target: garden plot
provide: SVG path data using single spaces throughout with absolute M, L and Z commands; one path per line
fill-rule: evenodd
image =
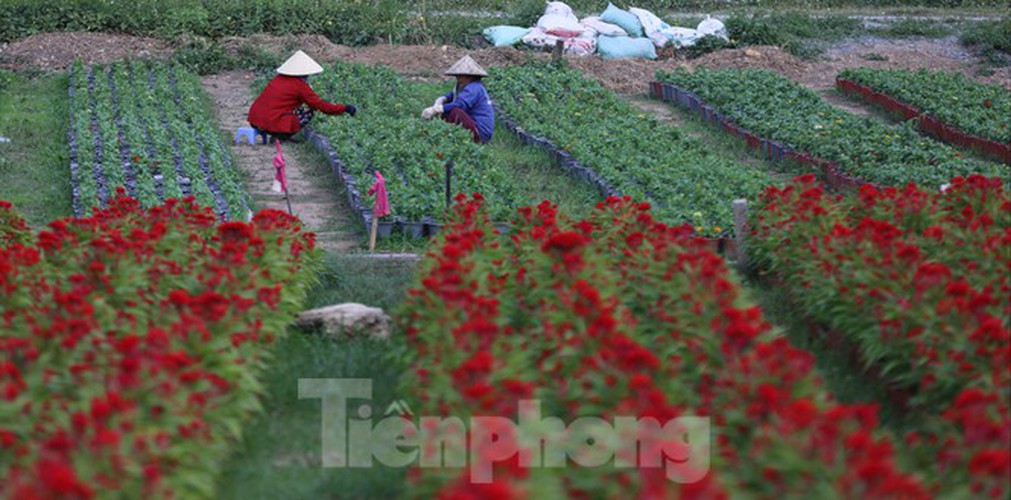
M 246 197 L 231 159 L 230 153 L 205 106 L 197 77 L 171 64 L 148 62 L 129 62 L 87 67 L 79 63 L 72 68 L 70 78 L 70 157 L 75 213 L 89 214 L 93 206 L 104 205 L 120 187 L 130 196 L 138 199 L 143 206 L 154 206 L 167 199 L 194 196 L 198 203 L 212 207 L 221 218 L 243 219 L 247 216 Z
M 446 165 L 452 165 L 449 194 L 480 192 L 487 200 L 494 217 L 501 222 L 507 222 L 518 206 L 546 198 L 566 198 L 591 207 L 600 197 L 581 186 L 543 185 L 542 180 L 560 174 L 547 157 L 533 158 L 516 149 L 505 132 L 500 129 L 489 145 L 475 145 L 466 129 L 437 120 L 423 121 L 418 114 L 439 95 L 451 88 L 408 81 L 387 68 L 337 62 L 311 82 L 320 96 L 335 102 L 355 103 L 360 111 L 357 117 L 317 118 L 312 127 L 311 139 L 328 154 L 339 181 L 346 186 L 351 205 L 366 224 L 370 224 L 372 203 L 367 191 L 375 181 L 374 171 L 380 171 L 385 178 L 393 217 L 380 222 L 380 236 L 398 230 L 418 237 L 439 230 L 447 204 Z M 528 165 L 514 165 L 518 160 Z
M 728 132 L 744 137 L 752 147 L 762 147 L 768 158 L 777 159 L 786 158 L 822 169 L 833 185 L 856 185 L 866 182 L 882 185 L 896 185 L 915 182 L 921 185 L 938 187 L 949 182 L 954 177 L 977 173 L 1009 179 L 1011 174 L 1007 166 L 964 158 L 957 150 L 919 135 L 911 125 L 888 126 L 867 118 L 860 118 L 827 104 L 815 93 L 784 77 L 765 70 L 708 70 L 700 68 L 690 71 L 658 72 L 658 84 L 651 86 L 653 95 L 697 111 L 713 121 L 721 124 Z
M 1011 164 L 1011 93 L 996 85 L 981 84 L 959 73 L 857 68 L 842 71 L 837 78 L 837 87 L 845 93 L 857 96 L 905 119 L 918 118 L 916 125 L 921 131 L 957 146 L 972 148 L 1001 161 Z
M 374 172 L 379 171 L 386 177 L 393 218 L 398 225 L 417 236 L 423 233 L 425 223 L 432 227 L 441 220 L 446 207 L 446 166 L 452 162 L 452 191 L 485 193 L 502 218 L 516 202 L 516 194 L 507 172 L 487 168 L 489 157 L 486 149 L 471 142 L 469 131 L 438 121 L 422 122 L 417 112 L 431 103 L 410 94 L 409 83 L 389 69 L 337 63 L 312 82 L 316 91 L 339 102 L 352 102 L 361 108 L 361 118 L 356 120 L 325 120 L 315 128 L 327 140 L 322 144 L 329 147 L 338 159 L 336 166 L 341 181 L 347 186 L 352 205 L 367 222 L 371 216 L 371 203 L 362 200 L 375 179 Z
M 784 189 L 770 188 L 761 198 L 752 221 L 755 232 L 748 245 L 756 264 L 778 278 L 780 289 L 790 290 L 800 314 L 826 327 L 830 335 L 853 347 L 862 365 L 875 375 L 875 383 L 901 395 L 901 409 L 917 427 L 904 431 L 904 450 L 937 485 L 936 496 L 948 498 L 981 495 L 999 499 L 1008 496 L 1008 451 L 1011 447 L 1009 409 L 1011 405 L 1011 332 L 1008 328 L 1011 260 L 1006 250 L 1011 244 L 1011 200 L 1000 179 L 977 176 L 955 181 L 945 193 L 909 185 L 904 188 L 862 189 L 860 195 L 842 198 L 825 192 L 809 175 Z
M 234 221 L 220 224 L 216 213 L 192 200 L 172 201 L 145 210 L 135 199 L 112 196 L 106 208 L 94 208 L 93 217 L 57 219 L 36 236 L 6 202 L 0 201 L 0 381 L 5 392 L 0 410 L 0 497 L 7 498 L 215 498 L 215 476 L 245 424 L 261 404 L 263 363 L 304 299 L 316 265 L 313 234 L 302 231 L 299 219 L 277 211 L 260 211 L 249 223 Z
M 817 491 L 827 497 L 893 497 L 898 490 L 908 498 L 926 498 L 931 484 L 904 466 L 895 452 L 896 443 L 878 427 L 874 406 L 837 403 L 824 391 L 811 354 L 795 348 L 772 332 L 761 311 L 747 299 L 723 259 L 701 247 L 691 228 L 667 226 L 656 221 L 642 203 L 611 198 L 586 219 L 575 220 L 548 203 L 521 209 L 511 239 L 500 239 L 477 198 L 459 204 L 436 249 L 421 264 L 421 278 L 408 293 L 402 311 L 408 347 L 404 354 L 412 368 L 403 376 L 402 393 L 413 395 L 419 414 L 466 418 L 471 415 L 515 415 L 519 400 L 537 400 L 540 412 L 570 423 L 580 416 L 653 417 L 663 421 L 684 415 L 712 417 L 712 434 L 695 435 L 679 448 L 677 472 L 689 485 L 669 480 L 662 467 L 648 467 L 636 448 L 588 447 L 582 426 L 569 427 L 579 441 L 535 417 L 519 430 L 482 428 L 470 435 L 499 434 L 493 442 L 472 437 L 469 450 L 479 457 L 494 456 L 493 446 L 507 444 L 539 464 L 565 444 L 572 460 L 600 460 L 597 467 L 536 467 L 526 470 L 513 459 L 495 464 L 493 485 L 467 483 L 480 468 L 418 468 L 408 475 L 414 497 L 508 496 L 519 491 L 532 498 L 703 498 L 774 497 L 781 492 Z M 425 460 L 444 451 L 448 455 L 469 445 L 445 426 L 425 426 L 416 438 Z M 625 428 L 626 433 L 616 429 L 610 444 L 640 441 L 640 453 L 674 452 L 646 429 Z M 611 463 L 612 451 L 617 459 L 640 464 L 634 469 Z
M 576 70 L 546 64 L 498 69 L 493 72 L 488 84 L 491 94 L 497 98 L 496 104 L 509 128 L 530 137 L 530 141 L 558 152 L 574 171 L 607 192 L 625 195 L 651 203 L 658 219 L 673 223 L 691 223 L 699 235 L 713 237 L 727 236 L 733 232 L 732 200 L 756 195 L 775 180 L 760 166 L 749 166 L 726 161 L 706 150 L 700 142 L 686 137 L 675 128 L 622 101 L 612 92 Z

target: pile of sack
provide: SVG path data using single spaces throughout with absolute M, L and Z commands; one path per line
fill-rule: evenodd
M 520 42 L 533 47 L 554 47 L 559 40 L 563 41 L 565 53 L 579 56 L 598 53 L 604 58 L 611 59 L 637 57 L 656 59 L 656 48 L 672 45 L 677 48 L 691 46 L 704 36 L 714 36 L 727 39 L 726 29 L 721 21 L 707 17 L 695 29 L 670 26 L 650 11 L 633 7 L 625 10 L 611 4 L 598 16 L 592 16 L 579 19 L 565 2 L 549 2 L 535 27 L 497 26 L 486 28 L 482 33 L 494 46 L 509 46 Z

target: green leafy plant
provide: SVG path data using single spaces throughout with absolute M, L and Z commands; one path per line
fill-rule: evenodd
M 733 199 L 753 195 L 774 181 L 761 167 L 748 167 L 727 161 L 708 153 L 701 143 L 685 137 L 676 129 L 622 101 L 612 92 L 574 69 L 541 64 L 495 69 L 487 83 L 493 94 L 499 96 L 497 103 L 500 110 L 528 132 L 550 139 L 560 148 L 569 152 L 584 166 L 593 170 L 621 193 L 652 203 L 657 218 L 671 222 L 694 222 L 702 235 L 714 236 L 731 234 L 733 226 L 731 203 Z
M 1011 64 L 1011 17 L 1006 17 L 996 22 L 991 21 L 979 22 L 964 32 L 960 38 L 961 43 L 977 50 L 991 65 L 1004 66 Z
M 204 101 L 198 77 L 178 66 L 152 62 L 132 62 L 90 67 L 76 63 L 72 70 L 71 129 L 74 146 L 72 153 L 76 170 L 72 170 L 77 210 L 87 214 L 92 206 L 104 203 L 118 187 L 124 187 L 145 206 L 154 206 L 166 199 L 194 195 L 199 202 L 232 219 L 244 219 L 247 214 L 245 195 L 237 171 L 232 164 L 231 153 Z
M 966 176 L 977 173 L 1011 179 L 1009 166 L 969 159 L 946 145 L 921 136 L 911 124 L 889 126 L 868 118 L 858 117 L 826 103 L 816 93 L 781 75 L 765 70 L 738 69 L 726 70 L 710 70 L 699 68 L 694 71 L 657 72 L 657 79 L 675 84 L 696 94 L 740 126 L 760 136 L 781 142 L 791 148 L 838 164 L 842 171 L 870 182 L 886 185 L 900 185 L 909 182 L 938 187 L 959 175 Z
M 973 80 L 961 73 L 934 71 L 923 69 L 915 71 L 903 70 L 886 70 L 866 68 L 846 69 L 839 74 L 839 78 L 852 81 L 889 96 L 931 115 L 967 133 L 1004 143 L 1011 143 L 1011 93 L 996 84 L 983 84 Z
M 390 69 L 359 64 L 337 63 L 312 80 L 313 87 L 321 96 L 332 101 L 354 103 L 361 111 L 359 119 L 337 118 L 322 118 L 314 122 L 314 129 L 326 137 L 363 195 L 375 179 L 373 172 L 378 169 L 386 178 L 393 214 L 414 221 L 427 216 L 440 219 L 446 208 L 445 191 L 445 165 L 453 163 L 452 192 L 480 192 L 488 199 L 494 213 L 503 221 L 519 201 L 508 170 L 491 161 L 488 147 L 472 143 L 469 131 L 439 120 L 423 121 L 418 111 L 430 105 L 436 96 L 413 91 L 413 84 Z

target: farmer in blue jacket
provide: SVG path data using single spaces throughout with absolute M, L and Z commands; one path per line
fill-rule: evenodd
M 464 56 L 444 73 L 456 77 L 457 82 L 454 91 L 438 98 L 433 105 L 423 110 L 422 117 L 427 120 L 439 114 L 447 122 L 460 125 L 472 132 L 474 142 L 487 143 L 493 135 L 495 120 L 494 111 L 488 94 L 481 81 L 482 77 L 487 76 L 487 72 L 469 56 Z

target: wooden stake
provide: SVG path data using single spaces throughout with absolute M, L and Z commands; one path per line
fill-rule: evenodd
M 558 61 L 562 59 L 562 57 L 564 46 L 564 41 L 560 39 L 557 40 L 553 49 L 553 53 L 552 58 L 553 61 Z
M 748 229 L 748 216 L 747 214 L 748 208 L 746 199 L 737 199 L 732 202 L 735 227 L 735 232 L 737 260 L 738 268 L 743 272 L 747 266 L 746 250 L 745 246 L 746 242 L 746 232 Z
M 377 237 L 379 219 L 375 216 L 373 212 L 370 234 L 369 249 L 370 252 L 374 251 Z
M 287 189 L 284 190 L 285 195 L 284 198 L 287 204 L 287 208 L 289 213 L 289 215 L 293 215 L 292 209 L 291 207 L 289 194 Z

